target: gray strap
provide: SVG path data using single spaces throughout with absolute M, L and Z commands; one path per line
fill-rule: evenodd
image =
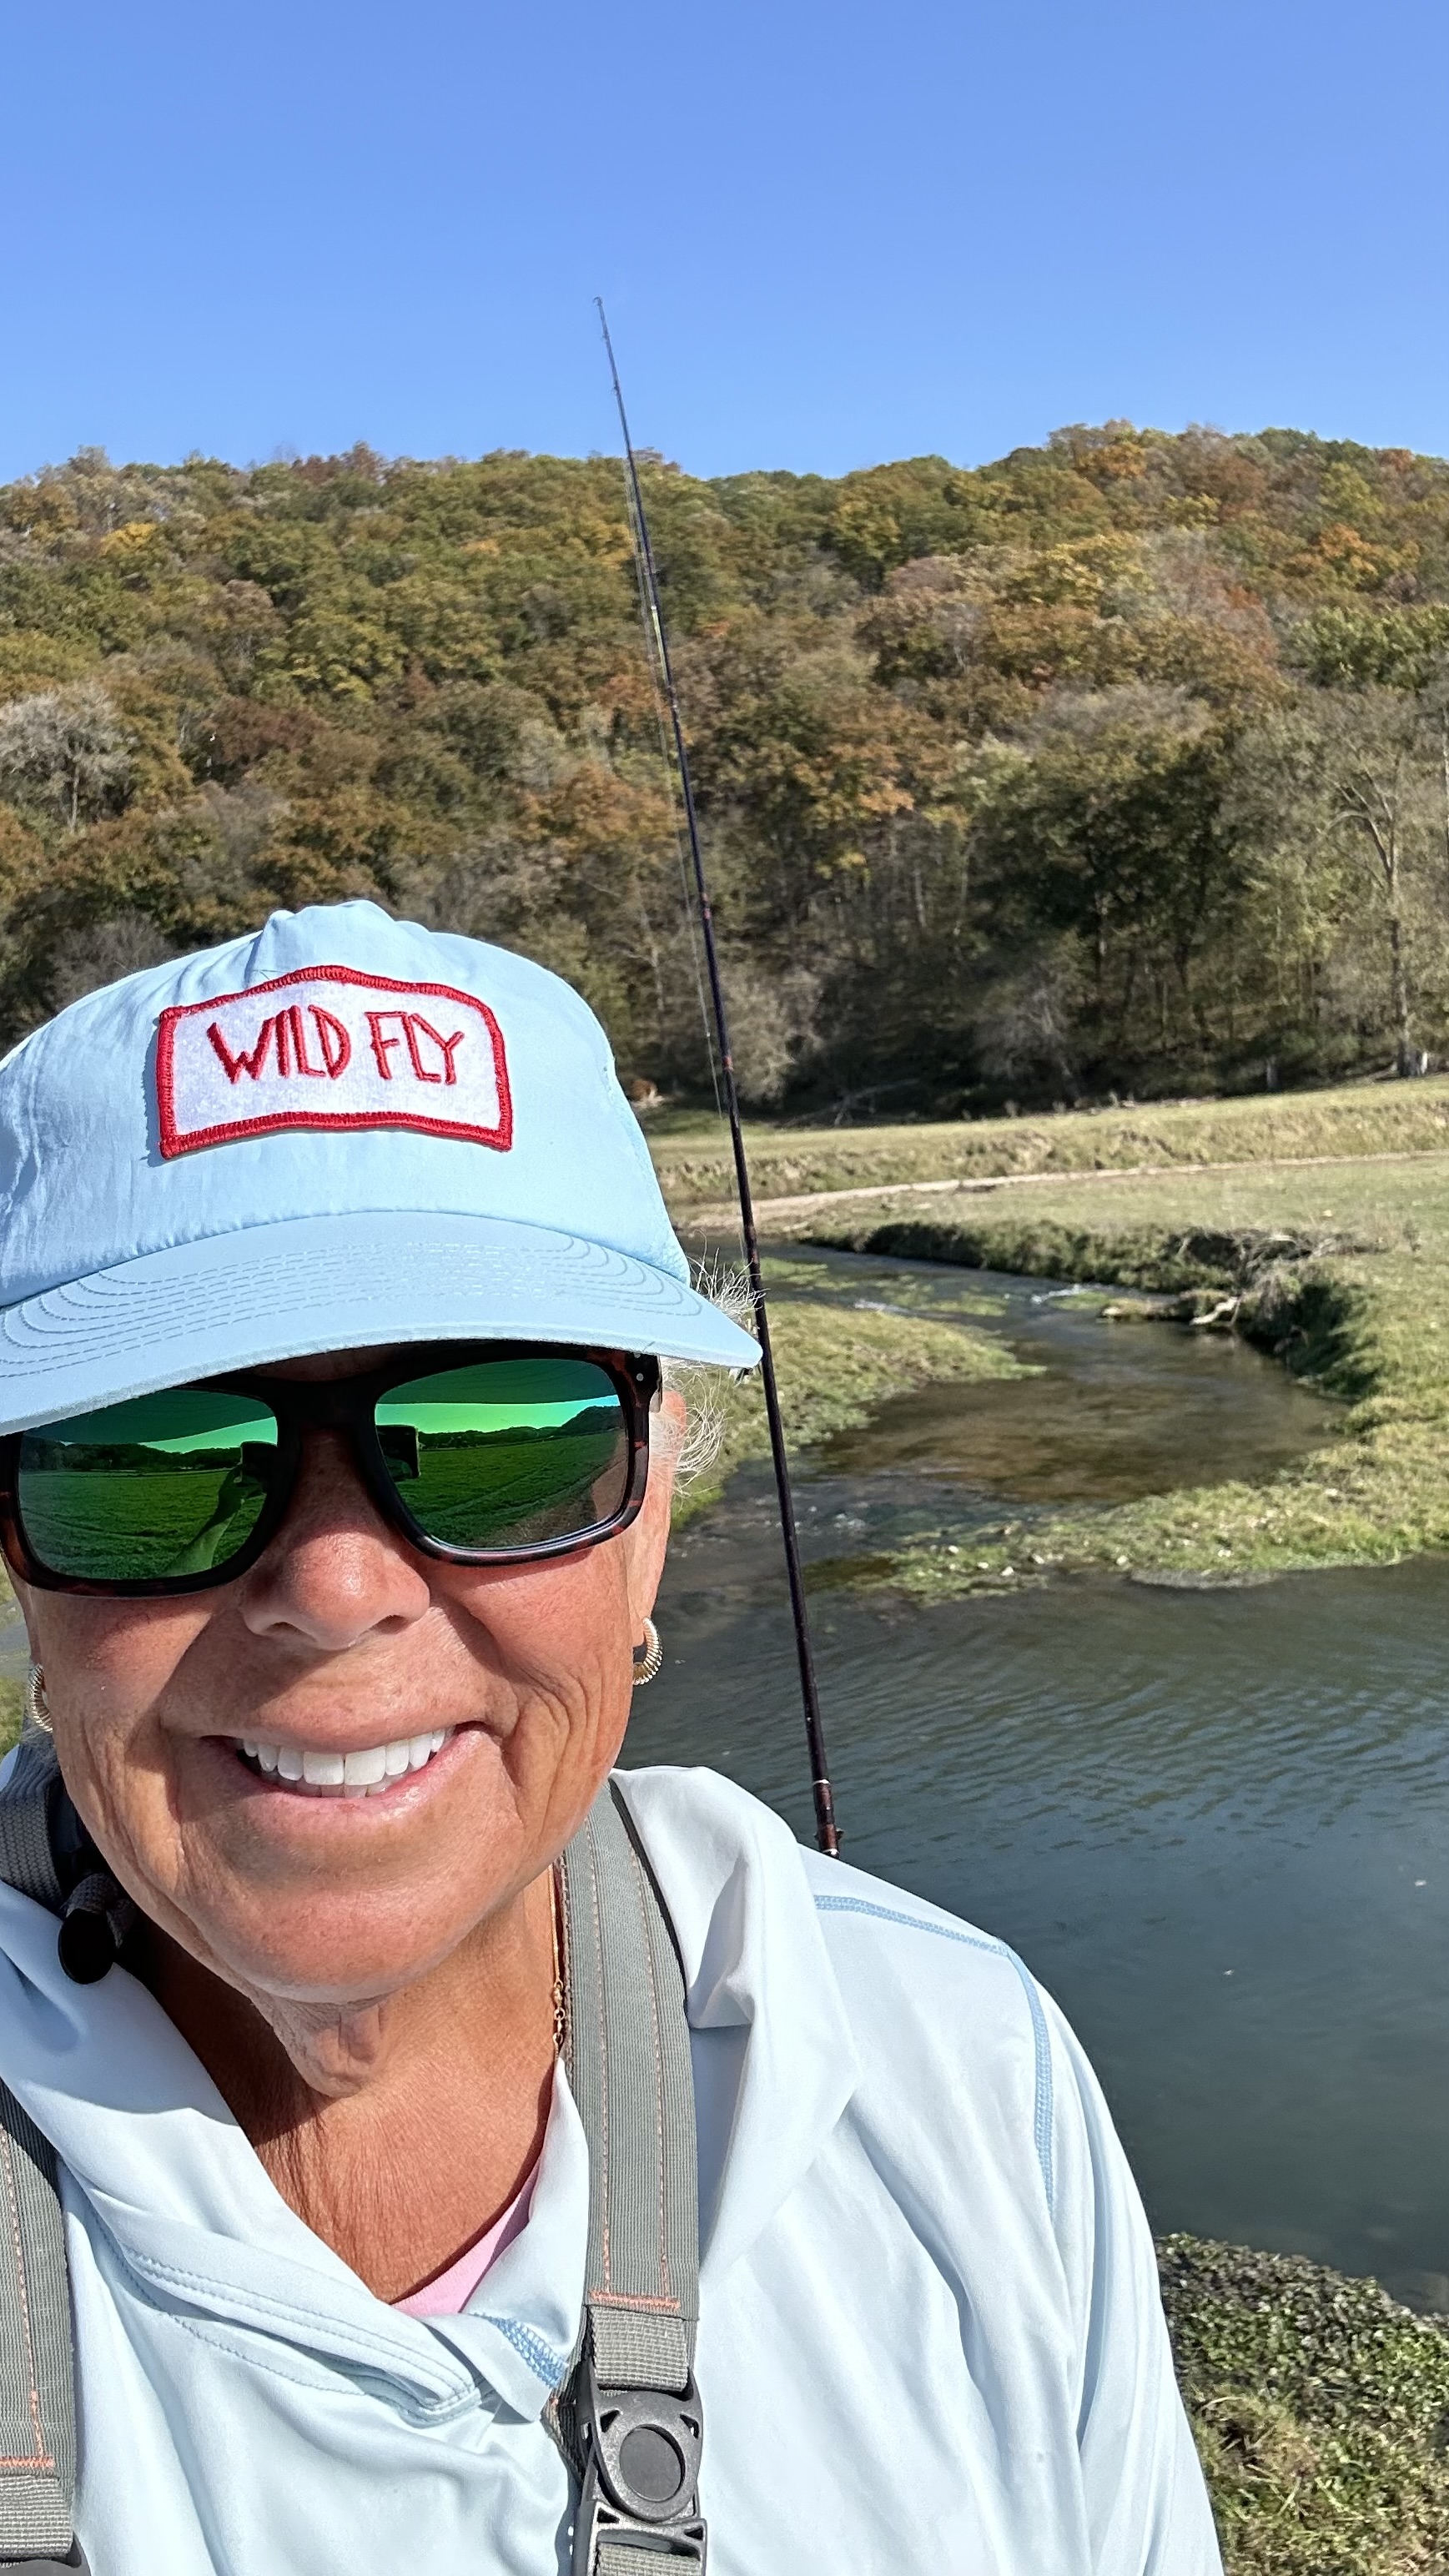
M 685 2389 L 691 2373 L 698 2314 L 698 2203 L 692 2074 L 681 1969 L 653 1882 L 611 1788 L 600 1799 L 563 1861 L 569 2019 L 566 2070 L 591 2149 L 589 2244 L 585 2294 L 597 2375 L 610 2386 Z
M 617 1792 L 608 1787 L 561 1860 L 569 2010 L 566 2068 L 590 2150 L 590 2223 L 580 2344 L 556 2410 L 556 2436 L 583 2484 L 575 2529 L 574 2576 L 640 2576 L 639 2552 L 703 2570 L 707 2540 L 696 2502 L 703 2421 L 692 2373 L 698 2314 L 698 2196 L 692 2071 L 682 1969 L 659 1893 Z
M 72 2530 L 76 2453 L 73 2345 L 67 2255 L 53 2150 L 7 2087 L 0 2081 L 0 2566 L 14 2576 L 53 2576 L 57 2563 L 79 2569 L 86 2565 Z M 51 1842 L 58 1771 L 53 1747 L 46 1735 L 27 1730 L 0 1801 L 0 1879 L 58 1913 L 65 1897 Z
M 29 1729 L 20 1741 L 13 1770 L 0 1799 L 0 1879 L 54 1912 L 61 1910 L 64 1892 L 50 1844 L 51 1791 L 59 1776 L 53 1745 L 47 1735 Z
M 76 2452 L 71 2317 L 67 2261 L 53 2150 L 7 2088 L 0 2082 L 0 2562 L 65 2559 L 72 2549 Z

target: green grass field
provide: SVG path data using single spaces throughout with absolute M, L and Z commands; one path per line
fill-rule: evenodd
M 1449 1077 L 1406 1083 L 1362 1083 L 1330 1090 L 1059 1113 L 1044 1117 L 847 1128 L 788 1128 L 750 1121 L 745 1130 L 756 1199 L 875 1187 L 1132 1169 L 1143 1166 L 1184 1167 L 1444 1151 L 1449 1145 Z M 714 1117 L 695 1112 L 652 1118 L 647 1133 L 661 1185 L 677 1219 L 717 1205 L 727 1214 L 733 1203 L 733 1169 L 727 1134 Z

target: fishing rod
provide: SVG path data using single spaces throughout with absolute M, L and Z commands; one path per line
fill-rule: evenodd
M 793 1621 L 819 1849 L 832 1857 L 840 1853 L 808 1620 L 797 1530 L 726 1007 L 691 776 L 649 529 L 619 374 L 602 298 L 596 300 L 623 440 L 634 537 L 653 650 L 669 716 L 703 940 L 733 1154 L 742 1231 L 761 1366 Z

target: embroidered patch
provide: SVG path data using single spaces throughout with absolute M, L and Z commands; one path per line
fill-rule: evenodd
M 439 984 L 407 984 L 340 966 L 312 966 L 239 992 L 162 1011 L 158 1026 L 156 1074 L 160 1151 L 167 1158 L 216 1144 L 284 1129 L 401 1127 L 510 1150 L 512 1113 L 503 1035 L 491 1009 L 470 994 Z

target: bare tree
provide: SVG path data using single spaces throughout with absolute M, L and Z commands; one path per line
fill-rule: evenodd
M 176 953 L 151 922 L 132 910 L 69 933 L 58 942 L 54 953 L 50 1000 L 56 1011 L 94 990 L 144 968 L 160 964 Z
M 130 777 L 130 757 L 113 702 L 95 681 L 86 681 L 24 697 L 0 709 L 0 792 L 16 803 L 53 813 L 73 835 L 84 822 L 121 804 Z
M 794 1074 L 818 1049 L 816 1014 L 820 996 L 819 980 L 804 967 L 777 972 L 748 956 L 736 955 L 724 966 L 723 973 L 740 1096 L 748 1106 L 763 1108 L 778 1104 Z M 681 996 L 687 1011 L 695 1000 L 693 991 Z
M 1443 976 L 1443 889 L 1439 856 L 1441 779 L 1437 718 L 1425 702 L 1405 691 L 1372 687 L 1306 692 L 1298 705 L 1258 727 L 1239 749 L 1234 801 L 1260 856 L 1260 911 L 1278 967 L 1278 1006 L 1288 1012 L 1304 969 L 1319 1002 L 1338 994 L 1350 1020 L 1366 1028 L 1387 1018 L 1397 1073 L 1412 1076 L 1425 1068 L 1415 1024 Z M 1374 947 L 1364 954 L 1365 931 Z
M 1331 813 L 1376 873 L 1383 901 L 1389 952 L 1390 1008 L 1397 1072 L 1404 1077 L 1421 1071 L 1423 1059 L 1412 1033 L 1405 873 L 1425 836 L 1429 754 L 1423 707 L 1403 692 L 1370 689 L 1341 696 L 1337 704 L 1327 785 Z
M 1074 1099 L 1080 1086 L 1075 1054 L 1075 1025 L 1087 982 L 1080 943 L 1072 934 L 1060 934 L 1007 965 L 987 983 L 973 1017 L 982 1072 L 989 1082 L 1023 1080 L 1035 1086 L 1047 1082 Z

